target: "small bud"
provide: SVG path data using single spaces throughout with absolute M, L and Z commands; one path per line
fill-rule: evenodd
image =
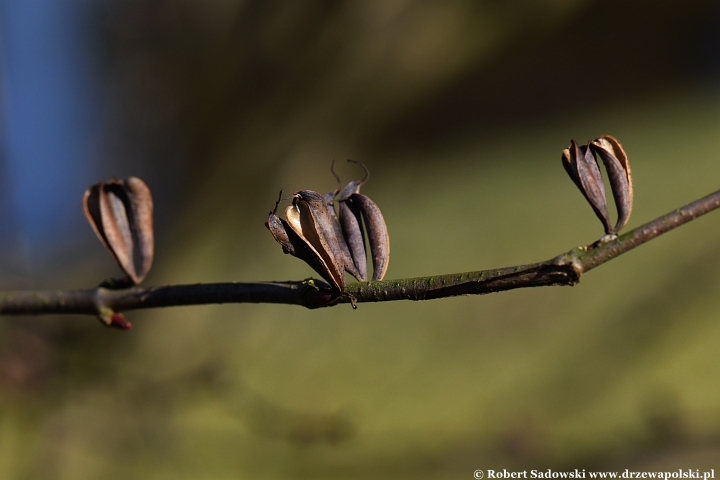
M 123 330 L 129 330 L 133 328 L 132 324 L 120 313 L 115 313 L 111 318 L 110 324 L 108 326 L 112 328 Z
M 108 307 L 100 307 L 98 314 L 98 318 L 105 326 L 122 330 L 129 330 L 133 327 L 131 323 L 120 313 L 114 311 Z
M 121 180 L 112 180 L 105 183 L 101 182 L 90 187 L 85 193 L 83 201 L 84 212 L 95 233 L 116 262 L 134 284 L 138 284 L 147 276 L 152 264 L 154 252 L 153 215 L 153 204 L 150 190 L 141 179 L 134 177 Z

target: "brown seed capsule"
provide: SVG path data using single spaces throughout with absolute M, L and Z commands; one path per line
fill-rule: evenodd
M 389 263 L 390 250 L 388 230 L 380 209 L 377 206 L 370 198 L 362 194 L 354 193 L 348 199 L 359 211 L 366 226 L 373 265 L 373 280 L 382 280 L 386 273 Z
M 153 205 L 150 190 L 141 179 L 134 177 L 121 180 L 112 180 L 106 183 L 101 182 L 90 187 L 85 193 L 83 201 L 85 215 L 96 234 L 116 262 L 134 284 L 138 284 L 147 276 L 152 264 L 154 254 Z
M 365 237 L 363 229 L 363 222 L 367 231 L 370 249 L 373 262 L 373 280 L 381 280 L 386 273 L 389 263 L 389 237 L 386 224 L 382 215 L 376 204 L 366 196 L 359 193 L 360 187 L 368 181 L 370 175 L 366 165 L 352 160 L 347 160 L 359 164 L 365 171 L 365 177 L 361 180 L 354 180 L 348 183 L 340 194 L 340 219 L 343 232 L 358 270 L 363 274 L 363 281 L 367 276 L 367 260 L 365 246 Z
M 628 222 L 632 210 L 633 198 L 633 193 L 632 176 L 628 159 L 626 154 L 620 143 L 613 136 L 605 135 L 596 139 L 590 143 L 590 147 L 600 158 L 605 166 L 616 206 L 618 214 L 618 219 L 614 229 L 615 233 L 619 232 Z
M 350 160 L 347 161 L 359 164 L 365 171 L 365 177 L 361 180 L 354 180 L 349 182 L 340 193 L 339 200 L 340 225 L 354 264 L 359 274 L 356 278 L 361 281 L 367 281 L 367 262 L 365 241 L 363 227 L 359 208 L 349 199 L 352 194 L 359 193 L 360 187 L 366 183 L 369 178 L 369 172 L 367 168 L 364 164 Z
M 293 204 L 286 209 L 286 218 L 289 224 L 295 231 L 309 242 L 325 262 L 329 271 L 340 291 L 344 291 L 345 282 L 344 273 L 346 262 L 342 249 L 345 240 L 341 237 L 337 237 L 332 217 L 322 195 L 316 192 L 308 190 L 304 190 L 293 193 Z
M 279 218 L 276 214 L 280 199 L 276 202 L 275 209 L 269 215 L 268 220 L 265 224 L 277 242 L 281 244 L 284 253 L 292 255 L 304 261 L 310 266 L 334 288 L 339 291 L 340 288 L 324 260 L 311 244 L 286 221 Z M 294 221 L 298 223 L 298 229 L 303 230 L 299 225 L 299 215 L 293 210 L 291 217 Z
M 360 281 L 365 281 L 366 277 L 365 273 L 364 276 L 354 263 L 354 259 L 345 238 L 339 221 L 334 208 L 334 199 L 337 194 L 337 190 L 324 195 L 324 199 L 333 229 L 338 240 L 339 252 L 344 268 L 344 270 Z
M 571 145 L 563 151 L 562 159 L 563 165 L 573 181 L 583 194 L 602 223 L 607 234 L 613 234 L 614 230 L 611 225 L 607 208 L 607 203 L 603 180 L 597 163 L 589 146 L 580 146 L 573 140 L 571 140 Z
M 352 260 L 358 273 L 355 277 L 360 281 L 367 281 L 367 264 L 366 249 L 363 229 L 360 212 L 357 206 L 348 198 L 339 203 L 340 219 L 341 230 L 346 242 L 351 255 Z
M 346 271 L 362 282 L 367 279 L 367 269 L 363 230 L 363 220 L 368 232 L 374 267 L 373 280 L 382 280 L 387 270 L 389 255 L 389 240 L 386 225 L 377 205 L 364 195 L 359 194 L 359 188 L 369 177 L 366 170 L 366 177 L 362 180 L 350 182 L 343 190 L 340 208 L 345 220 L 355 220 L 351 236 L 345 223 L 341 229 L 334 207 L 334 201 L 340 189 L 323 196 L 311 190 L 303 190 L 293 193 L 293 203 L 285 209 L 285 220 L 280 219 L 276 214 L 280 198 L 276 203 L 274 211 L 270 213 L 266 226 L 274 237 L 282 246 L 284 251 L 304 260 L 339 292 L 344 292 L 345 283 L 344 272 Z M 358 241 L 353 243 L 355 251 L 350 250 L 345 239 L 349 237 Z

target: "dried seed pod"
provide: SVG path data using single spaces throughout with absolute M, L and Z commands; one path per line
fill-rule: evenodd
M 153 204 L 150 190 L 142 180 L 136 177 L 120 180 L 112 180 L 105 183 L 101 182 L 90 187 L 85 193 L 83 201 L 85 215 L 96 234 L 116 262 L 134 284 L 139 284 L 146 276 L 151 268 L 154 252 L 153 213 Z
M 364 164 L 350 160 L 347 161 L 357 163 L 365 170 L 366 176 L 361 180 L 354 180 L 349 182 L 340 193 L 339 200 L 340 225 L 354 263 L 359 275 L 355 277 L 361 281 L 367 281 L 367 262 L 365 240 L 360 211 L 358 207 L 350 200 L 350 196 L 359 192 L 360 188 L 369 178 L 369 172 L 367 168 Z
M 629 162 L 626 154 L 620 143 L 613 136 L 605 135 L 594 140 L 589 144 L 594 153 L 598 155 L 605 166 L 616 206 L 618 214 L 618 219 L 614 229 L 615 233 L 619 232 L 628 222 L 632 210 L 633 198 L 633 192 L 632 177 Z
M 339 203 L 340 219 L 341 230 L 347 244 L 353 262 L 358 273 L 355 277 L 360 281 L 367 281 L 367 263 L 366 250 L 363 227 L 360 212 L 357 206 L 348 198 Z
M 360 281 L 366 281 L 366 272 L 364 275 L 357 267 L 345 238 L 339 221 L 334 208 L 334 199 L 337 194 L 337 190 L 324 195 L 324 199 L 333 229 L 338 240 L 339 252 L 344 268 L 344 270 Z
M 288 224 L 314 248 L 325 262 L 329 272 L 340 291 L 344 291 L 345 282 L 344 275 L 346 259 L 342 249 L 345 241 L 342 237 L 338 237 L 333 223 L 334 219 L 331 214 L 323 196 L 316 192 L 308 190 L 303 190 L 293 193 L 293 204 L 286 209 L 286 217 Z
M 562 159 L 563 165 L 573 181 L 583 194 L 602 223 L 607 234 L 613 234 L 614 230 L 611 225 L 607 208 L 607 203 L 603 180 L 597 163 L 589 146 L 580 146 L 573 140 L 571 140 L 571 145 L 563 151 Z
M 298 234 L 295 228 L 291 227 L 288 222 L 278 217 L 276 213 L 280 199 L 276 203 L 275 208 L 269 215 L 268 220 L 265 224 L 275 239 L 282 247 L 284 253 L 292 255 L 304 261 L 312 268 L 332 286 L 337 290 L 341 290 L 335 279 L 331 273 L 325 261 L 317 251 L 302 234 Z M 297 229 L 302 231 L 299 220 L 299 212 L 293 209 L 290 216 L 297 225 Z
M 292 204 L 285 209 L 285 220 L 280 219 L 276 213 L 280 200 L 279 198 L 265 225 L 278 243 L 282 245 L 284 251 L 304 260 L 339 292 L 344 292 L 345 284 L 344 271 L 365 282 L 367 275 L 367 264 L 364 243 L 363 220 L 368 232 L 374 267 L 374 280 L 382 280 L 387 270 L 389 255 L 389 240 L 386 225 L 378 207 L 367 196 L 359 194 L 359 188 L 370 177 L 365 166 L 366 175 L 364 179 L 350 182 L 343 190 L 340 208 L 346 220 L 354 220 L 353 235 L 348 235 L 346 226 L 341 227 L 334 208 L 334 201 L 340 189 L 323 196 L 316 192 L 308 190 L 294 192 Z M 356 251 L 352 253 L 345 240 L 349 237 L 358 241 L 354 243 Z
M 366 196 L 359 193 L 360 187 L 368 181 L 370 174 L 366 166 L 359 162 L 347 160 L 359 164 L 365 171 L 365 177 L 361 180 L 354 180 L 348 183 L 340 194 L 340 220 L 343 232 L 358 270 L 363 274 L 363 281 L 367 276 L 367 262 L 365 246 L 365 237 L 363 229 L 363 222 L 366 227 L 373 264 L 373 280 L 383 280 L 389 264 L 389 237 L 386 224 L 380 210 L 375 203 Z
M 353 205 L 357 207 L 361 215 L 366 226 L 373 265 L 373 280 L 382 280 L 386 273 L 389 263 L 390 250 L 389 237 L 387 227 L 379 207 L 368 197 L 359 193 L 353 193 L 348 199 Z

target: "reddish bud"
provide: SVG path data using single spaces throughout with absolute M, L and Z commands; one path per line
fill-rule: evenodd
M 110 322 L 108 326 L 114 328 L 122 330 L 128 330 L 132 329 L 132 325 L 122 314 L 118 313 L 114 313 L 110 318 Z

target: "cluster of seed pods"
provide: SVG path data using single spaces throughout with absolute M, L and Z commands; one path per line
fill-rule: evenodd
M 345 188 L 323 195 L 310 190 L 295 191 L 292 196 L 292 204 L 285 209 L 285 219 L 281 219 L 277 214 L 278 205 L 283 198 L 279 198 L 265 225 L 285 252 L 304 261 L 329 283 L 338 294 L 345 291 L 345 271 L 360 281 L 367 281 L 366 231 L 373 265 L 373 280 L 383 280 L 389 264 L 389 238 L 386 224 L 379 208 L 370 198 L 359 192 L 360 188 L 370 177 L 366 167 L 362 165 L 366 172 L 365 179 L 350 181 Z M 335 207 L 336 198 L 339 205 L 337 214 Z
M 340 190 L 340 181 L 331 166 L 331 171 L 338 181 L 338 189 L 325 195 L 309 190 L 299 190 L 292 194 L 292 204 L 285 209 L 285 220 L 276 215 L 282 191 L 265 225 L 285 252 L 304 261 L 328 282 L 337 296 L 345 291 L 345 271 L 363 283 L 368 280 L 366 251 L 369 245 L 373 268 L 372 280 L 382 280 L 387 272 L 390 250 L 387 226 L 379 207 L 359 189 L 369 180 L 369 171 L 360 163 L 365 172 L 364 179 L 351 181 Z M 137 176 L 124 179 L 98 183 L 88 188 L 83 199 L 84 212 L 96 235 L 125 274 L 125 278 L 105 282 L 104 286 L 123 287 L 139 284 L 147 275 L 152 265 L 154 252 L 153 203 L 150 188 Z M 604 135 L 581 147 L 572 139 L 571 145 L 563 151 L 562 162 L 568 174 L 587 200 L 602 223 L 608 236 L 614 236 L 627 224 L 632 210 L 633 196 L 632 176 L 627 156 L 621 144 L 612 136 Z M 598 156 L 605 167 L 618 214 L 615 225 L 611 225 L 603 181 L 597 160 Z M 131 329 L 131 324 L 121 314 L 102 308 L 98 315 L 104 324 L 123 329 Z
M 631 171 L 627 156 L 621 144 L 612 136 L 604 135 L 581 147 L 572 139 L 571 145 L 563 151 L 562 163 L 570 177 L 583 194 L 602 223 L 607 235 L 615 235 L 627 224 L 632 210 L 633 198 L 633 188 Z M 616 207 L 618 216 L 616 224 L 612 225 L 609 216 L 604 185 L 596 157 L 600 158 L 605 167 Z
M 125 278 L 105 282 L 104 286 L 124 287 L 139 284 L 147 275 L 152 265 L 154 253 L 153 204 L 150 190 L 142 180 L 136 177 L 131 177 L 124 179 L 97 183 L 86 190 L 83 200 L 84 212 L 95 233 L 117 264 L 126 274 Z M 131 324 L 121 314 L 108 310 L 99 312 L 100 320 L 107 325 L 123 329 L 131 329 Z

